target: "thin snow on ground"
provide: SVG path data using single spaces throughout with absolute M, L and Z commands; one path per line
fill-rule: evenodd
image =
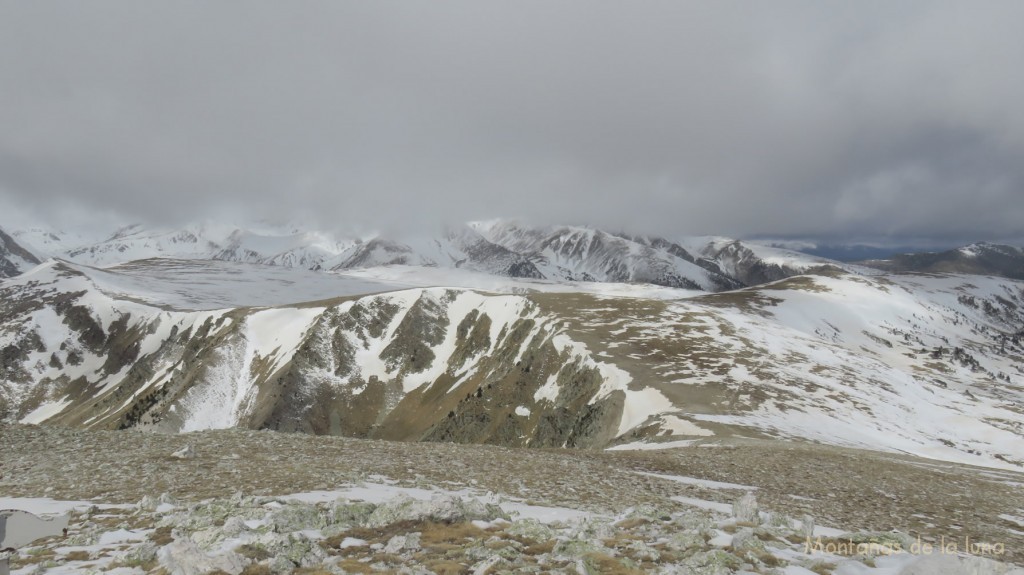
M 728 514 L 732 512 L 732 505 L 718 502 L 705 500 L 697 498 L 693 498 L 681 496 L 673 496 L 672 500 L 688 505 L 702 509 Z

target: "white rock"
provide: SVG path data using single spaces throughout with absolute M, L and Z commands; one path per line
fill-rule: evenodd
M 190 443 L 180 450 L 172 453 L 171 457 L 178 459 L 194 459 L 196 455 L 194 447 Z

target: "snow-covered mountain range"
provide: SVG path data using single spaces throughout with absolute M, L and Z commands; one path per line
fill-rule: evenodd
M 250 228 L 208 223 L 173 229 L 155 229 L 129 225 L 96 242 L 80 236 L 38 228 L 14 231 L 12 235 L 42 259 L 53 257 L 95 267 L 107 267 L 150 258 L 229 261 L 328 271 L 338 271 L 400 265 L 476 271 L 504 277 L 566 281 L 641 283 L 708 291 L 722 291 L 792 276 L 823 265 L 844 269 L 844 265 L 802 254 L 723 238 L 682 238 L 676 241 L 654 236 L 634 236 L 578 226 L 529 226 L 510 221 L 496 220 L 449 228 L 434 236 L 408 237 L 363 236 L 277 227 Z
M 207 224 L 172 230 L 126 227 L 98 242 L 38 228 L 0 235 L 0 321 L 0 420 L 105 428 L 136 427 L 175 432 L 237 426 L 380 438 L 599 448 L 720 435 L 761 435 L 811 440 L 1015 469 L 1024 467 L 1024 283 L 991 276 L 940 274 L 935 261 L 977 261 L 982 266 L 952 271 L 985 271 L 993 261 L 1009 274 L 1018 252 L 987 244 L 876 267 L 921 268 L 930 274 L 901 274 L 839 263 L 795 252 L 727 238 L 638 236 L 573 226 L 538 227 L 498 220 L 453 227 L 436 236 L 398 239 L 269 228 L 253 229 Z
M 102 269 L 54 260 L 0 284 L 0 415 L 4 420 L 103 428 L 133 427 L 177 431 L 238 426 L 409 440 L 448 440 L 524 446 L 608 447 L 721 435 L 768 436 L 801 439 L 1015 469 L 1024 467 L 1024 286 L 1014 280 L 962 275 L 860 275 L 829 267 L 752 288 L 715 293 L 653 286 L 632 292 L 629 284 L 569 283 L 533 278 L 500 278 L 489 273 L 404 266 L 328 273 L 232 262 L 163 259 L 142 261 Z M 418 269 L 428 273 L 420 285 L 412 284 Z

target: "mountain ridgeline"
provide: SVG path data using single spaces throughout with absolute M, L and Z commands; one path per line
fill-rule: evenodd
M 887 271 L 898 272 L 955 273 L 991 275 L 1024 280 L 1024 249 L 1013 246 L 981 242 L 951 250 L 940 252 L 927 252 L 900 254 L 884 260 L 867 260 L 862 264 Z
M 16 232 L 17 236 L 31 244 L 46 245 L 45 255 L 97 267 L 108 267 L 149 258 L 228 261 L 299 268 L 320 271 L 339 271 L 395 266 L 431 267 L 484 273 L 502 277 L 577 282 L 640 283 L 705 291 L 720 291 L 753 285 L 806 272 L 811 267 L 824 266 L 843 267 L 841 263 L 723 238 L 684 238 L 678 242 L 655 236 L 638 236 L 573 226 L 531 227 L 508 221 L 490 221 L 451 228 L 436 237 L 391 238 L 382 236 L 354 237 L 299 230 L 252 231 L 228 226 L 202 225 L 166 230 L 129 226 L 100 241 L 82 243 L 82 239 L 43 230 Z

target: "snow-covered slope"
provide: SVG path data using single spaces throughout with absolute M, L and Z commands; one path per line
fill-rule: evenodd
M 17 242 L 0 228 L 0 278 L 11 277 L 19 274 L 39 264 L 40 260 L 32 253 Z
M 565 313 L 582 331 L 614 333 L 616 338 L 602 355 L 673 400 L 652 428 L 655 435 L 674 429 L 681 435 L 700 435 L 702 429 L 719 433 L 718 424 L 740 425 L 772 435 L 892 451 L 999 467 L 1024 467 L 1024 283 L 974 276 L 899 276 L 867 277 L 838 273 L 833 276 L 799 276 L 762 287 L 637 308 L 639 303 L 609 313 L 607 300 L 588 302 Z

